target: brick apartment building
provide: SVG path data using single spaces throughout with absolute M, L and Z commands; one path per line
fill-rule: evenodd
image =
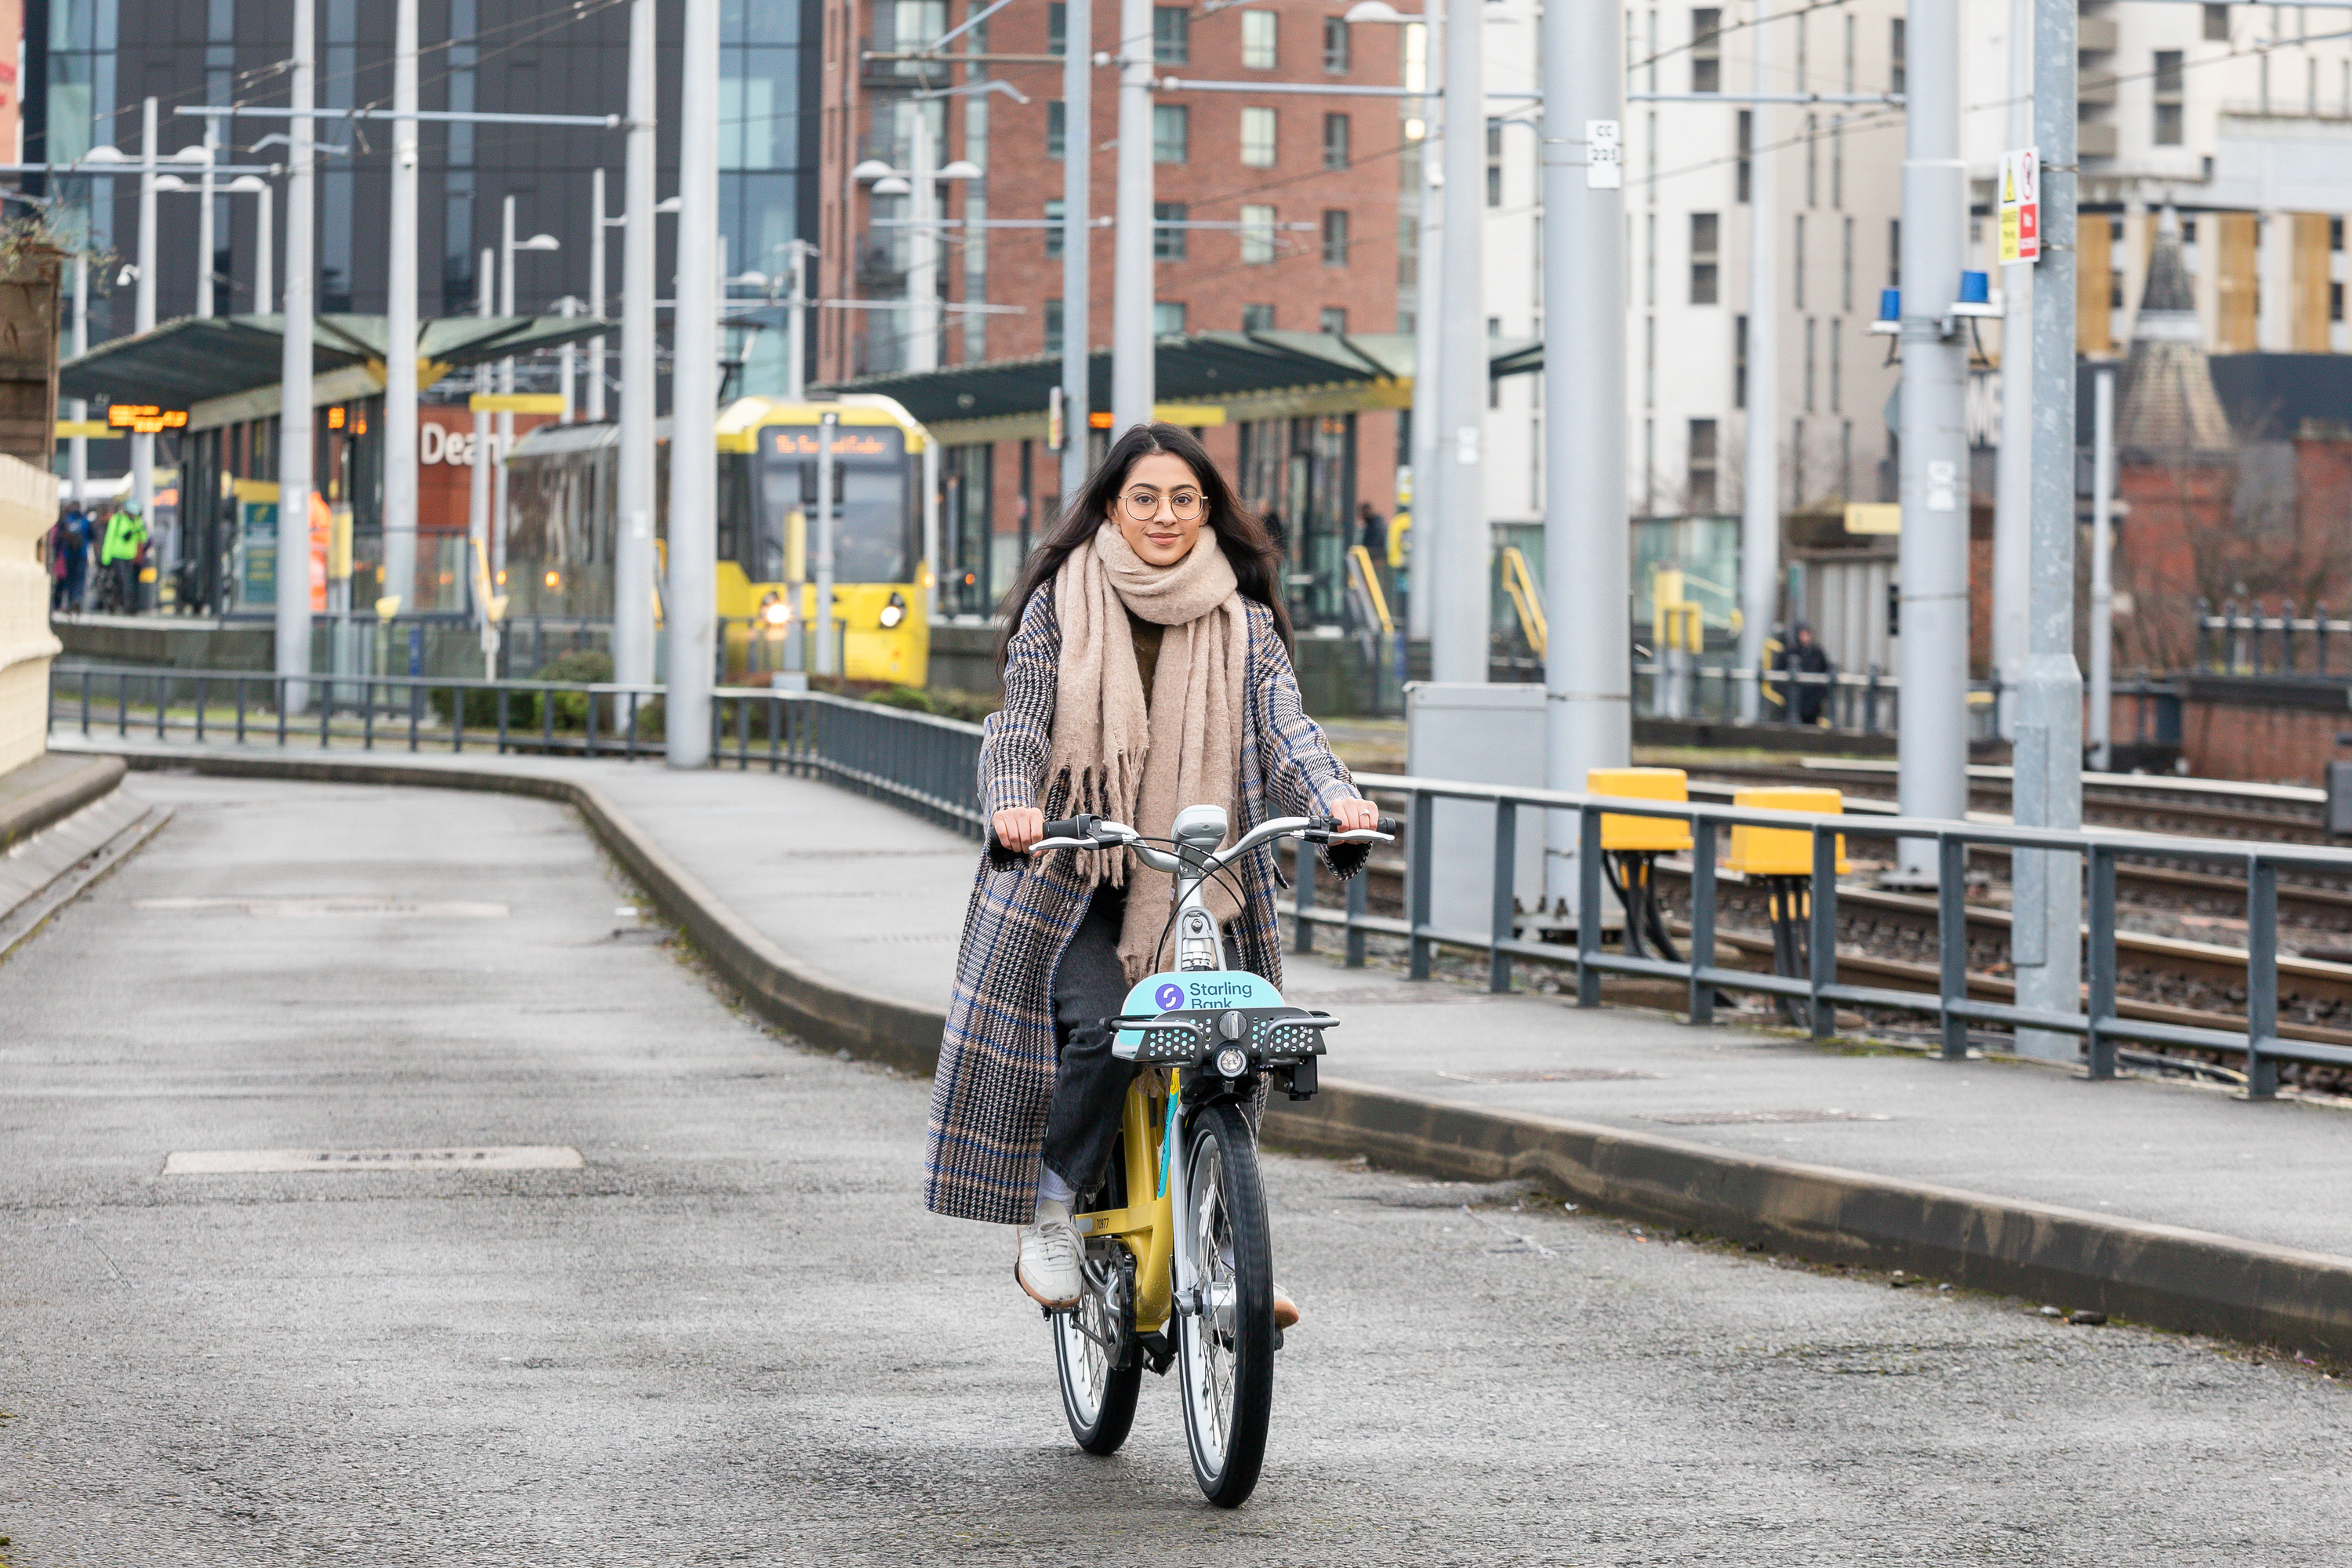
M 1060 215 L 1066 157 L 1081 149 L 1063 114 L 1063 5 L 1020 0 L 950 41 L 940 61 L 872 58 L 914 52 L 985 8 L 984 0 L 845 0 L 825 5 L 818 289 L 828 300 L 904 300 L 908 230 L 875 222 L 907 216 L 907 196 L 876 196 L 850 174 L 866 158 L 905 170 L 917 128 L 935 138 L 936 167 L 968 159 L 983 177 L 941 183 L 940 268 L 943 368 L 1060 353 L 1062 236 L 1041 225 Z M 1169 90 L 1154 100 L 1155 326 L 1161 334 L 1266 331 L 1357 334 L 1410 331 L 1398 308 L 1411 279 L 1400 264 L 1400 197 L 1417 164 L 1395 97 Z M 1211 424 L 1201 434 L 1249 497 L 1281 513 L 1290 534 L 1301 608 L 1314 620 L 1335 616 L 1339 555 L 1359 498 L 1390 510 L 1399 460 L 1400 416 L 1384 410 Z M 1274 5 L 1155 5 L 1152 46 L 1161 76 L 1229 82 L 1400 85 L 1403 28 L 1347 25 L 1344 3 Z M 1042 405 L 1033 432 L 950 444 L 944 467 L 942 610 L 983 615 L 1002 595 L 1055 501 L 1056 458 L 1044 448 Z M 903 369 L 904 311 L 828 308 L 815 331 L 818 380 L 845 381 Z M 1093 214 L 1100 220 L 1116 211 L 1117 68 L 1096 69 L 1092 106 Z M 1092 231 L 1090 339 L 1105 346 L 1112 326 L 1112 232 Z M 1118 0 L 1095 0 L 1091 32 L 1097 55 L 1118 51 Z M 919 98 L 920 93 L 1002 80 L 1028 100 L 993 89 Z

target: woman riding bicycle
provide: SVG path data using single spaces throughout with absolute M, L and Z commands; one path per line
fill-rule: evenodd
M 1372 828 L 1379 818 L 1304 710 L 1289 656 L 1291 628 L 1277 589 L 1279 563 L 1265 533 L 1191 433 L 1156 423 L 1126 431 L 1030 561 L 1006 601 L 1003 710 L 987 719 L 979 767 L 991 837 L 967 911 L 931 1106 L 926 1172 L 926 1206 L 938 1214 L 1020 1226 L 1015 1279 L 1047 1308 L 1069 1307 L 1084 1289 L 1071 1203 L 1103 1179 L 1134 1065 L 1113 1057 L 1106 1019 L 1121 1014 L 1131 984 L 1174 963 L 1160 945 L 1170 913 L 1171 879 L 1122 853 L 1026 855 L 1049 818 L 1092 812 L 1164 838 L 1180 809 L 1202 803 L 1227 807 L 1229 843 L 1276 816 L 1328 816 L 1344 828 Z M 1239 966 L 1280 985 L 1274 853 L 1265 847 L 1209 886 L 1208 897 Z M 1327 857 L 1343 875 L 1361 865 L 1360 846 Z M 1276 1321 L 1286 1327 L 1298 1314 L 1277 1289 Z

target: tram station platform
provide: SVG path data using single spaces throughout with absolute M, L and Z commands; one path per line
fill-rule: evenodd
M 1268 1141 L 1442 1176 L 1527 1176 L 1576 1201 L 1829 1262 L 1897 1268 L 2060 1307 L 2104 1311 L 2352 1360 L 2352 1212 L 2340 1199 L 2352 1172 L 2352 1105 L 2294 1098 L 2252 1103 L 2222 1089 L 2134 1076 L 2097 1084 L 2063 1068 L 1998 1058 L 1949 1064 L 1908 1048 L 1861 1040 L 1820 1043 L 1737 1023 L 1698 1028 L 1639 1007 L 1580 1008 L 1555 994 L 1486 991 L 1318 955 L 1286 959 L 1285 996 L 1339 1015 L 1316 1101 L 1270 1108 Z M 756 772 L 673 773 L 644 763 L 242 750 L 58 735 L 55 746 L 124 755 L 133 768 L 169 767 L 410 785 L 512 790 L 572 800 L 604 845 L 752 1007 L 814 1044 L 923 1068 L 934 1050 L 978 854 L 971 841 L 881 802 L 818 782 Z

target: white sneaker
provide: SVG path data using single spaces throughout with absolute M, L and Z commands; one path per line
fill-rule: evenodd
M 1020 1227 L 1015 1278 L 1026 1294 L 1051 1310 L 1075 1306 L 1083 1292 L 1082 1249 L 1066 1204 L 1040 1200 L 1033 1224 Z

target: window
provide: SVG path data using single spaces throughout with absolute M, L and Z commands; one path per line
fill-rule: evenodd
M 1059 353 L 1063 346 L 1063 300 L 1059 298 L 1051 298 L 1045 301 L 1044 320 L 1045 340 L 1044 352 L 1049 354 Z
M 1645 242 L 1643 247 L 1643 265 L 1644 268 L 1643 288 L 1645 307 L 1654 307 L 1657 302 L 1656 278 L 1657 274 L 1658 228 L 1656 213 L 1645 214 Z
M 1828 401 L 1830 412 L 1842 412 L 1842 319 L 1832 317 L 1828 323 Z
M 1718 302 L 1718 215 L 1712 213 L 1694 213 L 1690 219 L 1690 279 L 1689 302 L 1694 305 L 1712 305 Z
M 1489 345 L 1489 357 L 1491 362 L 1493 345 L 1500 340 L 1502 324 L 1500 317 L 1487 317 L 1486 321 L 1486 336 Z M 1500 394 L 1501 379 L 1492 374 L 1490 370 L 1488 376 L 1488 409 L 1498 409 L 1500 405 Z
M 1502 203 L 1503 183 L 1502 152 L 1503 139 L 1503 121 L 1499 119 L 1490 118 L 1486 122 L 1486 206 L 1498 207 Z
M 1066 106 L 1063 100 L 1050 100 L 1046 107 L 1045 153 L 1049 159 L 1059 160 L 1065 158 Z
M 2329 285 L 2329 320 L 2331 323 L 2345 321 L 2345 284 L 2340 281 L 2331 281 Z
M 1818 206 L 1818 153 L 1819 145 L 1818 115 L 1809 113 L 1805 119 L 1805 206 Z
M 1323 166 L 1328 169 L 1346 169 L 1351 165 L 1351 116 L 1347 113 L 1326 113 L 1323 118 Z
M 1348 265 L 1349 247 L 1349 215 L 1346 210 L 1331 209 L 1323 212 L 1321 221 L 1322 260 L 1325 266 L 1342 268 Z
M 1275 258 L 1276 209 L 1270 205 L 1243 204 L 1240 210 L 1240 240 L 1241 260 L 1244 264 L 1259 265 L 1271 263 Z
M 1693 419 L 1688 422 L 1688 440 L 1686 510 L 1692 513 L 1707 513 L 1717 510 L 1717 426 L 1715 419 Z
M 1842 310 L 1853 309 L 1853 251 L 1854 220 L 1849 216 L 1842 221 L 1840 304 Z
M 1189 108 L 1183 105 L 1154 104 L 1152 109 L 1153 151 L 1154 163 L 1180 164 L 1187 162 L 1189 152 Z
M 1156 336 L 1181 335 L 1186 331 L 1186 305 L 1180 301 L 1155 300 L 1153 304 L 1153 331 Z
M 1254 9 L 1242 12 L 1242 64 L 1245 68 L 1269 70 L 1276 68 L 1277 62 L 1276 29 L 1278 18 L 1274 11 Z
M 1750 200 L 1754 116 L 1752 110 L 1741 110 L 1737 112 L 1736 132 L 1736 203 L 1746 205 Z
M 1803 406 L 1808 413 L 1814 409 L 1817 358 L 1817 318 L 1806 317 L 1804 324 L 1804 349 L 1802 373 L 1802 390 Z
M 1832 163 L 1832 205 L 1833 208 L 1843 208 L 1843 123 L 1842 116 L 1833 125 L 1831 139 Z
M 1267 107 L 1246 107 L 1241 110 L 1240 132 L 1241 161 L 1245 167 L 1271 168 L 1276 162 L 1276 110 Z
M 1901 285 L 1901 223 L 1899 218 L 1889 219 L 1887 258 L 1887 287 L 1899 289 Z
M 1793 306 L 1801 310 L 1805 305 L 1805 267 L 1806 252 L 1804 215 L 1797 214 L 1793 220 L 1792 271 Z
M 1735 317 L 1734 342 L 1734 374 L 1733 405 L 1736 410 L 1747 407 L 1747 387 L 1748 363 L 1748 317 L 1743 314 Z
M 2207 4 L 2202 6 L 2202 37 L 2204 40 L 2228 42 L 2231 37 L 2229 9 L 2227 5 Z
M 1048 8 L 1047 42 L 1047 52 L 1056 57 L 1066 53 L 1066 5 L 1060 0 L 1053 0 Z
M 1349 23 L 1342 17 L 1327 16 L 1322 21 L 1323 68 L 1327 74 L 1345 75 L 1350 68 L 1350 30 Z
M 1849 14 L 1844 19 L 1843 33 L 1843 89 L 1849 94 L 1856 90 L 1856 18 Z
M 1155 202 L 1153 213 L 1156 226 L 1153 232 L 1153 253 L 1155 260 L 1186 260 L 1188 229 L 1180 226 L 1188 221 L 1189 204 Z
M 2345 248 L 2345 220 L 2340 216 L 2333 216 L 2328 219 L 2328 249 L 2332 252 L 2342 252 Z
M 1322 332 L 1332 335 L 1344 335 L 1347 331 L 1347 310 L 1341 307 L 1323 307 L 1320 312 L 1319 325 Z
M 1890 19 L 1890 53 L 1889 90 L 1897 93 L 1907 92 L 1907 79 L 1906 47 L 1906 20 L 1900 16 Z
M 1190 12 L 1187 7 L 1159 5 L 1153 8 L 1154 59 L 1159 65 L 1189 65 L 1189 32 Z
M 1720 26 L 1722 13 L 1720 8 L 1693 9 L 1691 16 L 1693 43 L 1691 48 L 1691 90 L 1696 93 L 1716 93 L 1721 90 Z
M 1056 226 L 1045 229 L 1045 254 L 1049 259 L 1061 258 L 1065 253 L 1065 231 L 1059 225 L 1066 211 L 1065 201 L 1055 199 L 1045 202 L 1044 216 L 1049 223 Z
M 2155 67 L 2152 82 L 2155 117 L 2153 141 L 2158 146 L 2178 146 L 2183 143 L 2185 82 L 2182 50 L 2160 50 L 2154 53 Z
M 1242 308 L 1242 331 L 1267 331 L 1275 329 L 1275 306 L 1270 303 L 1259 304 L 1244 304 Z

